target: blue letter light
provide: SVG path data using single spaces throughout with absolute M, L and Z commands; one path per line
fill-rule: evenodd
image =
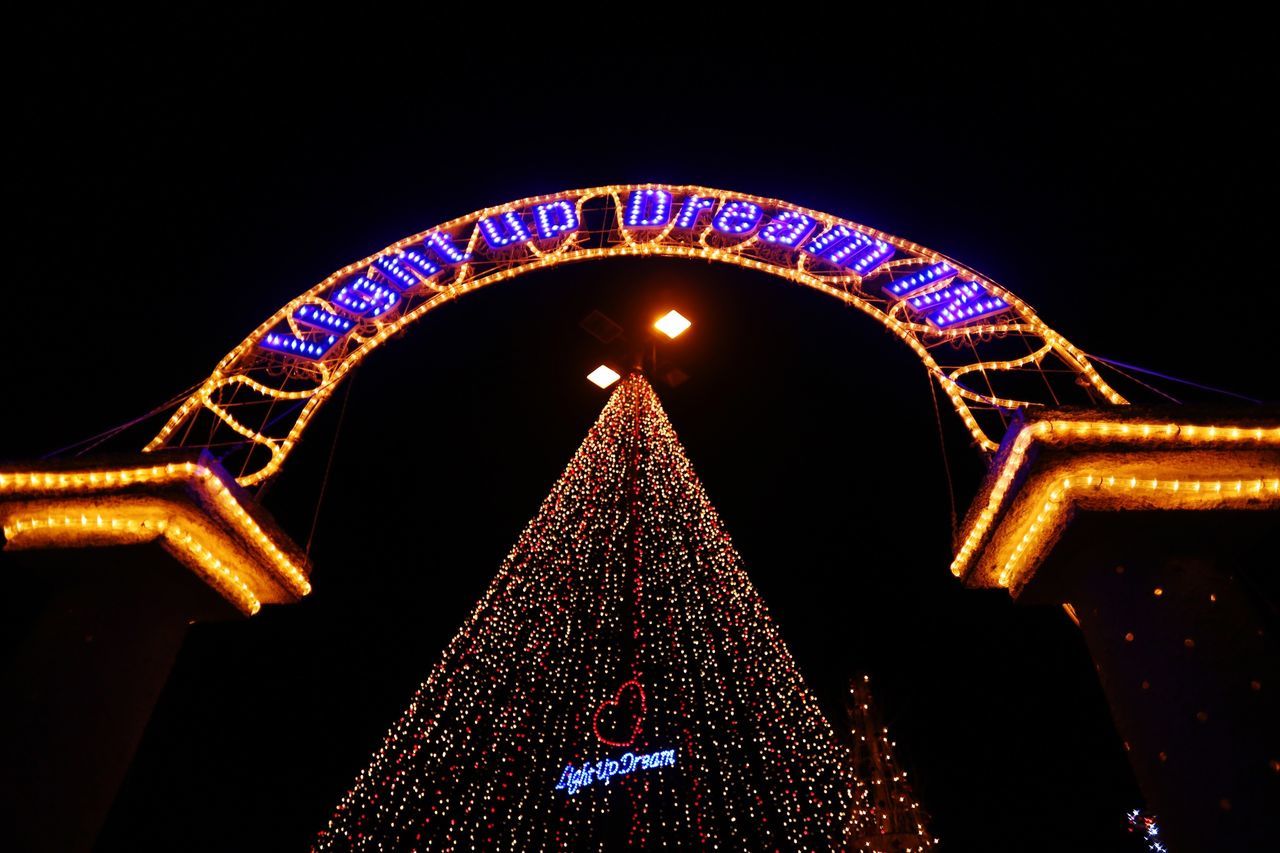
M 337 341 L 337 337 L 332 335 L 325 337 L 309 339 L 301 339 L 292 334 L 273 333 L 264 336 L 259 345 L 267 349 L 311 359 L 321 359 Z
M 689 230 L 695 227 L 703 212 L 709 211 L 714 207 L 715 198 L 695 195 L 687 198 L 683 202 L 674 227 L 680 230 Z
M 752 232 L 760 223 L 763 213 L 762 208 L 758 205 L 748 201 L 735 200 L 724 202 L 712 222 L 713 228 L 718 232 L 735 235 L 743 235 Z
M 965 324 L 1000 312 L 1008 308 L 1008 304 L 1001 298 L 990 293 L 985 286 L 977 282 L 970 282 L 957 289 L 960 291 L 953 300 L 928 315 L 927 320 L 936 327 L 942 329 Z
M 572 232 L 578 229 L 580 223 L 574 204 L 567 200 L 561 199 L 535 206 L 535 225 L 540 238 L 549 239 L 565 232 Z
M 465 263 L 472 259 L 472 254 L 458 249 L 454 244 L 451 234 L 441 232 L 431 232 L 424 240 L 424 247 L 433 251 L 447 264 L 454 265 Z
M 846 268 L 865 276 L 890 257 L 894 251 L 887 243 L 841 225 L 835 225 L 805 245 L 802 250 L 832 265 Z
M 322 309 L 311 303 L 296 308 L 292 316 L 302 326 L 330 334 L 297 336 L 290 331 L 267 333 L 258 344 L 266 349 L 311 359 L 321 359 L 338 341 L 338 335 L 343 335 L 353 327 L 353 321 Z
M 790 248 L 794 248 L 807 239 L 817 225 L 816 221 L 807 215 L 796 211 L 784 210 L 777 213 L 760 233 L 760 239 L 764 242 Z
M 385 256 L 374 261 L 373 268 L 399 290 L 403 292 L 417 286 L 439 272 L 441 267 L 417 251 L 402 252 L 392 256 Z
M 625 222 L 627 228 L 657 228 L 665 226 L 670 219 L 672 206 L 670 193 L 662 189 L 651 188 L 639 190 L 633 190 L 627 200 Z
M 913 310 L 919 313 L 928 314 L 941 308 L 960 298 L 976 295 L 975 282 L 957 281 L 948 286 L 941 289 L 909 298 L 908 303 Z
M 294 311 L 293 316 L 298 323 L 322 331 L 344 333 L 350 330 L 353 325 L 353 321 L 349 319 L 324 310 L 315 305 L 308 304 L 300 307 Z
M 673 749 L 665 749 L 646 754 L 625 753 L 617 759 L 603 758 L 598 760 L 593 764 L 589 760 L 580 768 L 575 769 L 573 765 L 566 765 L 556 786 L 555 790 L 566 790 L 569 796 L 575 795 L 583 788 L 591 785 L 598 781 L 608 786 L 613 776 L 625 776 L 637 771 L 677 766 L 677 751 Z
M 391 289 L 375 283 L 367 278 L 361 276 L 338 290 L 332 297 L 333 301 L 355 316 L 366 317 L 378 317 L 399 303 L 399 296 Z
M 497 217 L 491 217 L 480 220 L 481 231 L 490 248 L 495 249 L 503 248 L 515 243 L 522 243 L 531 239 L 520 213 L 513 211 L 508 211 Z
M 948 263 L 941 262 L 929 266 L 916 272 L 909 276 L 886 284 L 882 289 L 886 295 L 896 298 L 905 298 L 918 291 L 928 286 L 942 283 L 952 278 L 957 274 L 957 270 Z

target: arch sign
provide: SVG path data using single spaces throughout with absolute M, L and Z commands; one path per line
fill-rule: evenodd
M 982 449 L 995 450 L 1008 411 L 1064 401 L 1126 403 L 1098 374 L 1084 354 L 1039 319 L 1027 303 L 970 268 L 925 247 L 843 219 L 778 200 L 695 186 L 645 184 L 597 187 L 528 198 L 480 210 L 403 239 L 373 255 L 346 266 L 287 303 L 232 349 L 145 448 L 241 445 L 244 450 L 238 482 L 246 487 L 275 475 L 311 419 L 353 367 L 377 347 L 433 309 L 478 288 L 558 264 L 623 256 L 660 256 L 722 262 L 764 272 L 817 290 L 869 314 L 916 353 Z

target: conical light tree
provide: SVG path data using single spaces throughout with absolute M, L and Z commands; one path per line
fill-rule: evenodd
M 896 744 L 890 739 L 887 727 L 883 725 L 871 693 L 869 675 L 851 681 L 847 704 L 853 747 L 851 756 L 858 792 L 850 813 L 847 849 L 871 851 L 878 853 L 921 853 L 936 846 L 937 841 L 929 832 L 927 815 L 917 801 L 907 780 L 907 772 L 899 766 L 894 754 Z
M 848 763 L 763 604 L 648 382 L 635 373 L 621 382 L 552 491 L 505 560 L 496 578 L 317 839 L 316 849 L 595 849 L 622 846 L 717 846 L 729 849 L 836 849 L 844 843 L 856 789 Z

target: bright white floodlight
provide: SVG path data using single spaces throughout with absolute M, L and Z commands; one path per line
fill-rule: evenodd
M 691 322 L 675 310 L 671 310 L 654 324 L 657 329 L 662 332 L 670 338 L 674 339 L 685 331 L 691 326 Z
M 590 381 L 605 390 L 621 378 L 617 372 L 605 365 L 601 365 L 586 376 Z

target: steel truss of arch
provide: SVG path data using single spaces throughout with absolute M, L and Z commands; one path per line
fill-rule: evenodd
M 647 184 L 598 187 L 528 198 L 480 210 L 403 239 L 372 255 L 342 268 L 282 306 L 220 361 L 210 376 L 183 402 L 145 449 L 208 446 L 226 458 L 240 452 L 238 483 L 251 486 L 275 475 L 317 411 L 360 360 L 428 312 L 471 291 L 529 272 L 571 262 L 623 256 L 673 257 L 722 262 L 768 273 L 825 293 L 872 316 L 916 353 L 983 451 L 995 451 L 1010 411 L 1049 404 L 1127 402 L 1098 375 L 1085 354 L 1040 320 L 1030 305 L 974 270 L 926 247 L 834 216 L 776 200 L 703 187 Z

